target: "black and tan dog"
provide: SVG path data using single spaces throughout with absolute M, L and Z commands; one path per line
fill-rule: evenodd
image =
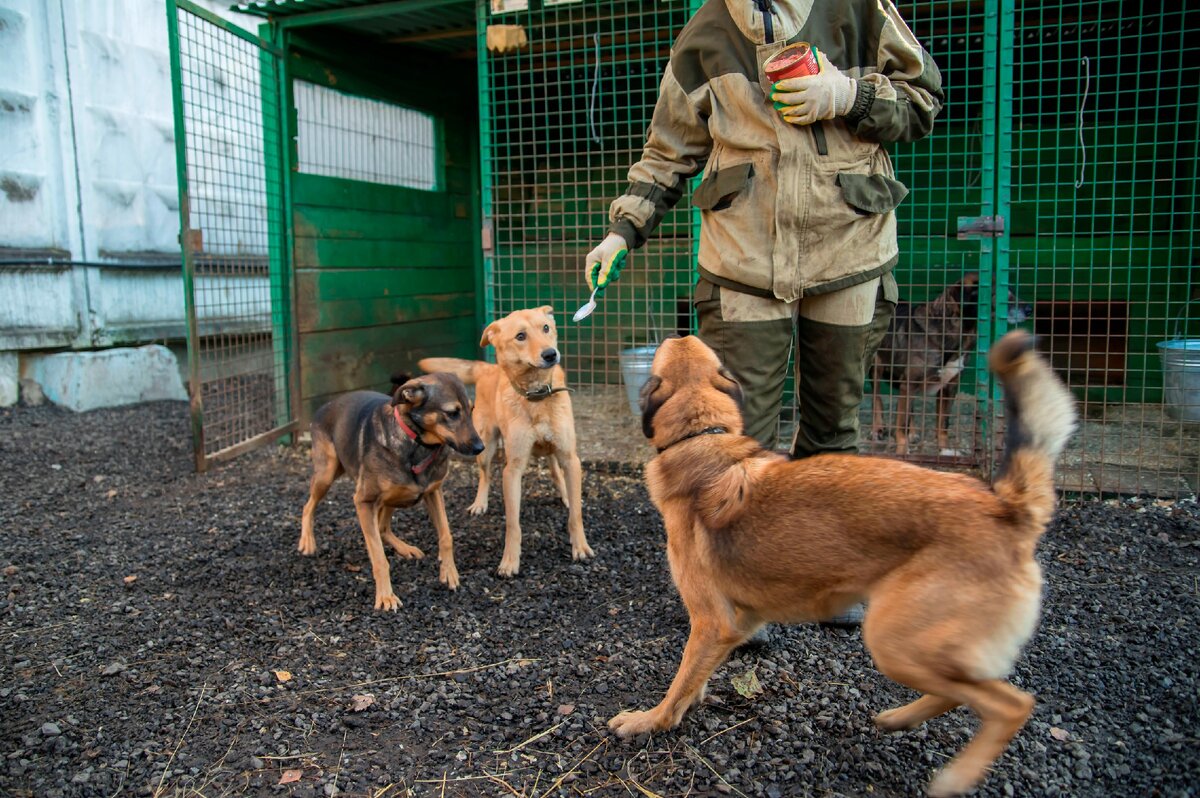
M 487 446 L 477 460 L 479 479 L 476 501 L 468 509 L 473 516 L 487 512 L 491 461 L 502 441 L 506 455 L 502 483 L 506 520 L 505 544 L 498 572 L 502 576 L 515 576 L 520 570 L 522 532 L 520 524 L 522 477 L 534 457 L 549 457 L 550 474 L 568 511 L 567 525 L 574 561 L 595 556 L 585 536 L 582 517 L 582 467 L 578 454 L 572 404 L 557 346 L 557 330 L 551 305 L 516 311 L 489 324 L 483 333 L 480 346 L 493 346 L 496 352 L 496 364 L 449 358 L 427 358 L 418 363 L 424 371 L 447 371 L 476 386 L 475 423 Z
M 969 476 L 934 471 L 891 458 L 831 454 L 791 461 L 743 435 L 739 387 L 712 351 L 696 337 L 667 339 L 659 348 L 642 395 L 644 430 L 659 453 L 645 469 L 649 494 L 665 520 L 669 568 L 690 617 L 691 630 L 679 668 L 662 702 L 647 712 L 622 712 L 608 726 L 622 737 L 672 728 L 703 696 L 707 680 L 732 650 L 767 622 L 789 623 L 827 618 L 864 599 L 868 602 L 862 634 L 880 672 L 924 694 L 913 703 L 877 715 L 876 724 L 890 731 L 909 728 L 964 704 L 983 721 L 976 737 L 931 783 L 931 795 L 957 795 L 973 787 L 1030 716 L 1035 700 L 1006 681 L 1021 649 L 1035 631 L 1043 577 L 1033 553 L 1055 507 L 1054 464 L 1075 426 L 1075 399 L 1032 348 L 1030 336 L 1018 330 L 995 344 L 988 360 L 1007 391 L 1008 444 L 1001 472 L 991 487 Z
M 884 440 L 885 434 L 881 388 L 885 380 L 898 391 L 893 427 L 897 454 L 906 454 L 913 437 L 914 417 L 912 405 L 917 396 L 936 396 L 936 439 L 940 454 L 949 456 L 957 453 L 949 445 L 949 414 L 966 360 L 974 352 L 978 333 L 979 273 L 968 273 L 930 302 L 915 306 L 906 302 L 898 303 L 892 322 L 874 358 L 872 372 L 873 417 L 871 435 L 874 440 Z M 1008 322 L 1016 325 L 1028 318 L 1033 308 L 1020 302 L 1010 289 L 1008 296 Z
M 310 496 L 303 510 L 299 551 L 308 556 L 316 553 L 313 519 L 314 510 L 336 478 L 345 472 L 356 482 L 354 501 L 371 564 L 375 585 L 375 609 L 396 610 L 401 604 L 393 591 L 383 542 L 387 542 L 403 558 L 423 558 L 423 551 L 400 540 L 390 529 L 394 509 L 413 505 L 421 498 L 437 532 L 441 582 L 456 590 L 459 580 L 441 487 L 448 470 L 450 448 L 464 455 L 477 455 L 484 447 L 471 421 L 471 405 L 462 381 L 450 374 L 429 374 L 416 379 L 392 378 L 396 386 L 392 396 L 368 391 L 351 392 L 331 401 L 317 411 L 311 426 L 313 471 Z

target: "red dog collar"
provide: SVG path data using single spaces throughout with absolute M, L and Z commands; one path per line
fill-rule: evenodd
M 423 445 L 418 436 L 403 420 L 399 410 L 398 405 L 393 405 L 393 414 L 396 421 L 400 428 L 410 439 Z M 440 444 L 427 458 L 417 465 L 411 466 L 411 470 L 414 475 L 418 475 L 429 467 L 443 448 Z

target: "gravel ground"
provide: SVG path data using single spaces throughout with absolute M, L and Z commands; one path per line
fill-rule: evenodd
M 742 650 L 713 677 L 710 700 L 674 731 L 627 744 L 607 734 L 604 723 L 617 710 L 656 703 L 673 674 L 686 635 L 687 617 L 669 582 L 660 522 L 636 476 L 594 472 L 585 478 L 585 521 L 597 560 L 571 564 L 563 514 L 544 471 L 526 481 L 522 575 L 509 581 L 496 577 L 503 527 L 499 496 L 483 520 L 465 516 L 473 490 L 469 468 L 455 467 L 447 497 L 463 586 L 453 595 L 437 583 L 436 559 L 392 562 L 394 586 L 405 605 L 395 614 L 375 613 L 367 557 L 353 518 L 350 483 L 340 481 L 317 513 L 318 555 L 310 560 L 295 553 L 307 468 L 304 452 L 284 448 L 256 452 L 204 475 L 191 474 L 185 405 L 162 403 L 79 415 L 47 407 L 0 411 L 0 794 L 8 796 L 143 795 L 452 796 L 919 795 L 931 772 L 963 744 L 976 724 L 962 709 L 905 734 L 883 734 L 870 723 L 873 713 L 913 697 L 875 672 L 856 632 L 809 626 L 775 629 L 768 644 Z M 1065 509 L 1049 532 L 1039 555 L 1047 571 L 1045 618 L 1014 679 L 1039 697 L 1037 713 L 1000 761 L 980 794 L 991 796 L 1200 795 L 1197 629 L 1200 507 L 1115 501 Z M 401 536 L 432 553 L 435 538 L 422 510 L 397 513 Z M 753 669 L 763 692 L 745 699 L 730 680 Z

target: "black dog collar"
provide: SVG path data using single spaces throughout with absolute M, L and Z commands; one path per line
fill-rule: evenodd
M 674 446 L 690 439 L 704 435 L 729 434 L 728 428 L 714 426 L 690 433 L 656 450 L 661 453 Z

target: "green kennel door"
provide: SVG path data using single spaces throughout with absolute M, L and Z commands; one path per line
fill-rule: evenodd
M 360 389 L 388 390 L 390 376 L 399 371 L 415 372 L 418 359 L 432 355 L 476 357 L 481 324 L 476 308 L 479 242 L 476 190 L 476 131 L 472 64 L 394 51 L 373 56 L 369 51 L 342 49 L 326 36 L 310 46 L 299 35 L 290 42 L 288 61 L 293 131 L 290 181 L 300 363 L 301 415 L 306 418 L 324 402 L 345 391 Z

